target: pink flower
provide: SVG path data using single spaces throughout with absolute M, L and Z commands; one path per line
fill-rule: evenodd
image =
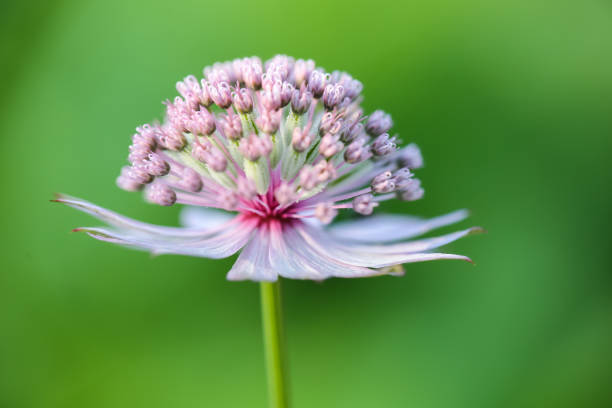
M 275 281 L 279 277 L 320 280 L 332 277 L 362 277 L 398 273 L 397 265 L 439 259 L 470 260 L 466 256 L 432 252 L 436 248 L 482 229 L 471 228 L 438 237 L 399 242 L 464 219 L 468 212 L 461 210 L 430 220 L 400 215 L 371 215 L 380 202 L 391 199 L 410 201 L 422 198 L 424 189 L 411 171 L 423 166 L 420 150 L 413 143 L 402 149 L 397 147 L 397 137 L 388 134 L 393 123 L 389 115 L 379 110 L 368 117 L 364 116 L 360 106 L 362 84 L 344 72 L 327 73 L 312 62 L 278 56 L 262 64 L 256 56 L 204 68 L 205 78 L 187 77 L 176 85 L 181 96 L 167 104 L 165 123 L 139 126 L 129 149 L 131 166 L 124 167 L 117 181 L 118 186 L 129 191 L 145 189 L 147 200 L 160 205 L 187 204 L 182 213 L 183 228 L 156 226 L 133 220 L 83 200 L 62 195 L 56 200 L 92 215 L 105 222 L 107 226 L 77 228 L 97 239 L 160 254 L 177 254 L 221 259 L 242 251 L 227 277 L 231 280 Z M 353 211 L 366 217 L 332 223 L 339 210 Z

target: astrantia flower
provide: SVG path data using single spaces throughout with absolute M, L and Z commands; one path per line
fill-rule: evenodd
M 312 62 L 280 55 L 263 64 L 258 57 L 239 59 L 205 68 L 202 80 L 190 75 L 177 83 L 178 97 L 166 103 L 166 116 L 163 123 L 146 124 L 138 128 L 132 139 L 128 157 L 130 165 L 123 168 L 117 180 L 118 186 L 129 191 L 144 190 L 148 201 L 161 205 L 187 204 L 182 214 L 183 228 L 155 226 L 130 219 L 80 199 L 61 196 L 57 200 L 92 215 L 107 223 L 107 227 L 78 229 L 97 239 L 160 254 L 178 254 L 221 259 L 243 250 L 227 276 L 231 280 L 276 281 L 279 275 L 287 278 L 320 280 L 330 277 L 358 277 L 401 273 L 401 264 L 440 259 L 469 259 L 465 256 L 433 252 L 437 248 L 477 230 L 472 228 L 437 237 L 405 242 L 399 242 L 466 218 L 465 210 L 428 220 L 397 215 L 372 215 L 380 202 L 392 199 L 411 201 L 423 198 L 424 190 L 413 172 L 424 164 L 419 148 L 413 144 L 398 149 L 399 137 L 389 133 L 393 124 L 391 116 L 380 110 L 367 114 L 360 108 L 362 84 L 345 72 L 327 73 Z M 354 211 L 362 216 L 352 221 L 332 222 L 339 211 Z

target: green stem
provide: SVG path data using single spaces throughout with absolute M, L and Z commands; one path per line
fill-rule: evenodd
M 280 293 L 280 282 L 261 282 L 260 285 L 263 334 L 267 374 L 267 378 L 269 401 L 269 408 L 289 408 L 289 403 L 288 398 L 286 360 L 282 324 L 281 304 Z

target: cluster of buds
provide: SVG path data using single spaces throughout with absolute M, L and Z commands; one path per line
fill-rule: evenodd
M 390 114 L 378 110 L 366 116 L 360 106 L 363 84 L 345 72 L 327 72 L 312 61 L 278 55 L 264 63 L 257 57 L 238 59 L 204 68 L 201 80 L 191 74 L 175 85 L 179 95 L 166 103 L 165 122 L 138 126 L 130 144 L 128 160 L 131 164 L 123 168 L 117 182 L 119 187 L 131 191 L 145 189 L 147 200 L 160 205 L 179 203 L 214 207 L 266 217 L 286 218 L 303 217 L 305 212 L 325 223 L 331 222 L 339 209 L 350 208 L 363 215 L 371 214 L 379 202 L 396 197 L 409 202 L 423 197 L 421 183 L 411 172 L 423 166 L 423 161 L 418 147 L 413 144 L 398 150 L 398 138 L 389 134 L 393 124 Z

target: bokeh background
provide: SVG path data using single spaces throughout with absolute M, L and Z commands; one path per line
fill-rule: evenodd
M 465 207 L 474 215 L 461 226 L 483 225 L 490 234 L 466 238 L 448 249 L 471 256 L 478 263 L 442 262 L 409 265 L 406 277 L 312 282 L 283 281 L 294 407 L 605 407 L 612 402 L 612 277 L 611 246 L 612 171 L 612 3 L 601 0 L 565 1 L 323 1 L 53 1 L 25 2 L 4 0 L 0 6 L 1 83 L 0 116 L 1 223 L 0 324 L 0 406 L 10 408 L 97 407 L 264 407 L 266 402 L 257 284 L 226 282 L 224 275 L 234 260 L 211 261 L 173 256 L 153 257 L 69 233 L 72 227 L 97 224 L 86 215 L 48 201 L 56 191 L 76 195 L 145 221 L 175 225 L 179 208 L 158 208 L 114 187 L 114 179 L 126 159 L 130 134 L 136 126 L 161 116 L 163 99 L 175 95 L 174 82 L 212 62 L 255 54 L 268 58 L 279 52 L 312 59 L 328 69 L 346 69 L 365 84 L 365 107 L 389 110 L 404 141 L 416 141 L 423 149 L 427 166 L 421 173 L 427 197 L 418 203 L 386 205 L 386 210 L 432 216 Z

